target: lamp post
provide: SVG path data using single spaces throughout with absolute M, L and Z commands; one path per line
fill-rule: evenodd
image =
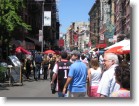
M 34 0 L 36 1 L 40 2 L 38 1 L 42 2 L 42 29 L 41 27 L 42 31 L 42 34 L 41 32 L 42 36 L 42 40 L 41 43 L 42 41 L 41 48 L 41 52 L 43 52 L 43 36 L 44 38 L 43 33 L 44 20 L 44 4 L 45 0 Z

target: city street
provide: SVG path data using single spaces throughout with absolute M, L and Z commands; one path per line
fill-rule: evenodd
M 53 94 L 51 93 L 50 80 L 40 80 L 36 81 L 33 80 L 29 81 L 25 81 L 23 82 L 23 86 L 18 86 L 4 87 L 0 87 L 0 97 L 57 97 L 57 93 L 55 94 Z

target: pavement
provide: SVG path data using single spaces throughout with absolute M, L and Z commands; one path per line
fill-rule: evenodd
M 4 83 L 1 87 L 0 85 L 0 97 L 51 97 L 49 98 L 53 97 L 57 97 L 57 93 L 53 94 L 51 92 L 50 80 L 49 79 L 47 80 L 39 79 L 41 80 L 36 81 L 32 78 L 33 79 L 23 81 L 23 85 L 16 85 L 8 86 L 8 82 L 4 87 Z
M 30 80 L 27 80 L 25 77 L 23 78 L 24 80 L 22 84 L 14 83 L 13 85 L 9 85 L 9 82 L 5 83 L 1 84 L 3 83 L 0 83 L 0 97 L 15 98 L 21 97 L 25 98 L 29 97 L 32 98 L 36 97 L 34 98 L 56 98 L 58 97 L 57 93 L 53 94 L 52 94 L 50 82 L 50 80 L 49 76 L 47 80 L 43 80 L 43 78 L 42 74 L 40 80 L 36 81 L 35 79 L 34 81 L 33 75 L 31 75 Z M 88 97 L 87 95 L 84 97 Z

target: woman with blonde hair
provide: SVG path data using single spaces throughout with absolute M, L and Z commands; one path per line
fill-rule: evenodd
M 50 80 L 52 80 L 53 71 L 52 71 L 54 67 L 56 61 L 56 57 L 52 56 L 54 57 L 51 57 L 49 63 L 48 68 L 50 75 Z
M 42 63 L 43 68 L 44 72 L 44 76 L 43 78 L 45 81 L 48 77 L 48 70 L 49 60 L 48 56 L 45 56 Z
M 98 87 L 100 79 L 101 79 L 102 71 L 100 67 L 99 68 L 99 63 L 98 58 L 94 58 L 90 61 L 90 65 L 91 67 L 88 71 L 88 96 L 91 97 L 99 97 L 100 96 L 97 92 Z

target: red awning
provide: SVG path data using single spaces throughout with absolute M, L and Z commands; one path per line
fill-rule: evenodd
M 97 43 L 96 48 L 104 48 L 108 46 L 105 44 L 98 44 Z

